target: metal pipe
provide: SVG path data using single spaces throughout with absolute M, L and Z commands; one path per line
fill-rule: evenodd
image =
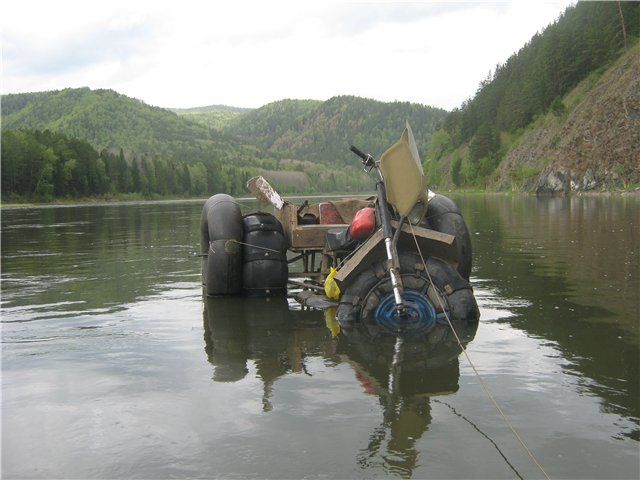
M 392 286 L 393 290 L 394 298 L 399 313 L 404 312 L 404 306 L 402 298 L 403 287 L 401 277 L 399 273 L 399 269 L 396 265 L 392 265 L 389 269 Z M 387 258 L 393 263 L 393 246 L 392 239 L 386 238 L 385 241 L 385 245 L 387 253 Z
M 378 214 L 381 224 L 384 238 L 391 282 L 398 316 L 402 317 L 406 316 L 406 308 L 402 300 L 403 286 L 399 268 L 399 260 L 393 239 L 393 233 L 386 195 L 386 192 L 383 180 L 382 179 L 376 184 L 377 196 L 377 205 Z M 378 168 L 378 173 L 382 177 L 381 173 Z
M 405 216 L 401 216 L 399 221 L 398 223 L 398 227 L 395 232 L 393 239 L 393 245 L 397 250 L 397 243 L 402 230 L 403 223 L 404 223 L 407 217 Z

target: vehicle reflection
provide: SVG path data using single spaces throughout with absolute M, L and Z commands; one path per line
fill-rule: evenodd
M 204 311 L 205 349 L 209 361 L 214 367 L 213 380 L 217 382 L 233 382 L 241 380 L 247 375 L 249 360 L 255 365 L 257 375 L 263 383 L 263 409 L 268 412 L 271 408 L 271 394 L 274 382 L 280 377 L 289 373 L 306 372 L 305 358 L 313 355 L 331 359 L 335 354 L 336 342 L 321 320 L 322 316 L 321 312 L 305 310 L 291 310 L 285 297 L 265 298 L 210 298 L 206 298 Z
M 458 357 L 462 350 L 448 326 L 438 325 L 421 341 L 398 341 L 394 336 L 378 335 L 374 332 L 355 330 L 343 335 L 334 336 L 318 310 L 290 310 L 286 299 L 234 298 L 206 298 L 204 311 L 205 349 L 209 361 L 214 367 L 213 382 L 233 382 L 241 380 L 248 374 L 250 360 L 255 366 L 256 374 L 263 382 L 263 411 L 270 411 L 273 407 L 271 401 L 274 382 L 281 376 L 295 372 L 306 373 L 305 358 L 319 356 L 335 364 L 349 364 L 354 371 L 356 380 L 365 394 L 377 397 L 382 411 L 381 423 L 370 433 L 367 445 L 358 455 L 357 461 L 362 469 L 383 468 L 388 474 L 410 475 L 417 465 L 418 455 L 416 444 L 428 429 L 431 422 L 431 397 L 455 393 L 459 387 L 459 364 Z M 464 346 L 473 339 L 477 328 L 476 324 L 457 330 Z
M 367 394 L 376 395 L 383 412 L 381 424 L 370 433 L 368 446 L 359 453 L 358 462 L 362 468 L 383 467 L 388 474 L 410 476 L 417 464 L 418 456 L 416 444 L 428 429 L 431 422 L 431 397 L 448 395 L 457 392 L 459 385 L 459 363 L 458 356 L 463 351 L 448 326 L 438 325 L 422 341 L 399 340 L 395 337 L 390 337 L 357 330 L 351 332 L 340 345 L 339 352 L 342 361 L 350 364 L 356 373 L 356 377 Z M 464 346 L 475 337 L 477 324 L 456 328 Z

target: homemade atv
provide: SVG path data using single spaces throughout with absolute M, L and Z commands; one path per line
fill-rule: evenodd
M 376 196 L 368 198 L 349 198 L 312 204 L 307 202 L 297 205 L 285 200 L 261 177 L 253 177 L 246 185 L 264 207 L 273 207 L 273 213 L 257 212 L 242 215 L 239 203 L 229 195 L 217 194 L 208 199 L 203 209 L 201 221 L 201 242 L 203 285 L 207 295 L 284 295 L 289 292 L 304 305 L 322 308 L 337 307 L 336 317 L 341 328 L 346 333 L 356 325 L 370 325 L 377 333 L 381 328 L 391 333 L 425 334 L 438 323 L 456 322 L 461 325 L 477 322 L 479 313 L 469 280 L 472 257 L 470 236 L 459 209 L 451 199 L 428 190 L 412 131 L 408 123 L 401 138 L 377 159 L 352 146 L 351 151 L 360 157 L 366 172 L 376 177 Z

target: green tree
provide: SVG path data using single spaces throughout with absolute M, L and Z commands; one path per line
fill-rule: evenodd
M 429 147 L 428 152 L 428 158 L 436 161 L 440 159 L 451 147 L 451 136 L 447 131 L 443 129 L 439 129 L 433 133 Z
M 452 161 L 451 168 L 451 177 L 452 181 L 455 186 L 461 186 L 462 184 L 461 170 L 462 160 L 459 155 L 455 155 Z
M 39 171 L 37 183 L 35 189 L 36 194 L 46 200 L 51 200 L 54 191 L 53 178 L 54 167 L 58 159 L 50 147 L 48 148 L 42 152 L 42 163 Z
M 199 162 L 195 164 L 188 166 L 189 179 L 190 183 L 190 194 L 195 195 L 203 195 L 207 193 L 207 172 L 206 167 L 201 163 Z
M 482 158 L 491 156 L 496 154 L 500 147 L 499 137 L 495 129 L 490 124 L 484 123 L 477 131 L 470 142 L 469 149 L 469 155 L 471 162 L 478 162 Z
M 139 165 L 136 157 L 134 157 L 132 161 L 131 170 L 132 181 L 133 187 L 133 191 L 138 192 L 142 192 L 141 178 L 141 174 Z

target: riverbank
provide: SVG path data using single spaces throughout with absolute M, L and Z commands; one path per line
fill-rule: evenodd
M 33 200 L 0 202 L 0 210 L 27 208 L 54 208 L 86 206 L 125 205 L 175 203 L 203 203 L 207 199 L 203 197 L 154 197 L 150 198 L 139 196 L 119 196 L 115 197 L 91 197 L 72 199 L 58 199 L 47 202 Z M 498 195 L 517 196 L 534 196 L 535 192 L 510 191 L 487 191 L 476 189 L 439 189 L 435 192 L 446 194 Z M 567 196 L 630 196 L 640 198 L 640 187 L 633 190 L 591 191 L 570 192 Z M 372 192 L 347 193 L 334 193 L 310 195 L 293 194 L 282 196 L 286 199 L 336 198 L 345 197 L 368 197 L 376 194 Z M 255 200 L 252 196 L 236 197 L 240 201 L 246 201 Z M 566 196 L 563 194 L 555 194 L 559 196 Z
M 47 202 L 28 200 L 20 202 L 14 200 L 6 202 L 3 200 L 0 204 L 0 210 L 4 210 L 30 208 L 58 208 L 84 206 L 130 205 L 149 204 L 178 203 L 204 203 L 208 197 L 161 197 L 155 198 L 135 197 L 131 198 L 127 197 L 101 197 L 95 198 L 87 197 L 89 198 L 67 199 L 58 199 Z M 283 195 L 283 199 L 304 199 L 320 198 L 325 199 L 347 197 L 368 197 L 376 194 L 372 191 L 363 193 L 334 193 L 315 195 L 303 195 L 297 194 L 287 195 Z M 240 201 L 250 201 L 256 199 L 251 196 L 235 197 Z

